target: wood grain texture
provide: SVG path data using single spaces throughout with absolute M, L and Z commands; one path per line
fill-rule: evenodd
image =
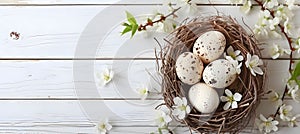
M 92 134 L 96 133 L 95 122 L 101 118 L 109 117 L 113 127 L 111 134 L 121 134 L 125 133 L 136 134 L 153 132 L 157 129 L 153 121 L 154 117 L 154 107 L 162 103 L 161 96 L 150 96 L 148 100 L 140 101 L 135 89 L 142 84 L 149 83 L 155 88 L 160 88 L 146 73 L 145 69 L 154 72 L 155 66 L 153 49 L 158 46 L 151 36 L 145 39 L 143 33 L 131 40 L 126 36 L 120 38 L 121 24 L 125 17 L 124 11 L 128 10 L 135 15 L 148 14 L 161 6 L 162 2 L 158 0 L 129 0 L 125 1 L 109 0 L 42 0 L 0 0 L 0 73 L 4 77 L 0 77 L 0 105 L 2 109 L 0 113 L 0 133 L 23 133 L 28 134 L 85 133 Z M 208 0 L 200 0 L 199 4 L 200 14 L 215 13 L 212 3 L 221 13 L 233 15 L 242 25 L 242 17 L 247 25 L 253 27 L 258 14 L 257 6 L 247 17 L 239 12 L 239 8 L 222 0 L 211 0 L 211 5 Z M 268 69 L 267 89 L 283 90 L 284 86 L 283 78 L 287 75 L 288 60 L 269 60 L 267 45 L 263 45 L 263 56 Z M 81 36 L 88 43 L 93 41 L 95 37 L 103 37 L 96 51 L 95 56 L 85 56 L 74 59 L 77 44 Z M 106 66 L 113 66 L 117 77 L 107 86 L 103 88 L 97 87 L 93 76 L 95 72 L 101 72 Z M 112 28 L 99 34 L 95 34 L 101 27 L 81 35 L 91 20 L 99 13 L 106 13 L 99 25 L 105 27 L 112 23 Z M 258 109 L 258 113 L 268 114 L 274 111 L 272 104 L 265 97 Z M 285 102 L 294 106 L 295 113 L 299 113 L 300 109 L 299 104 L 293 102 L 291 98 L 287 98 Z M 276 42 L 287 49 L 285 40 L 261 40 L 268 44 Z M 297 133 L 299 128 L 290 129 L 281 127 L 279 133 Z M 13 40 L 8 36 L 11 31 L 20 32 L 20 40 Z M 175 132 L 180 133 L 188 133 L 188 129 L 184 127 L 178 127 Z M 298 28 L 300 9 L 296 11 L 296 25 Z M 252 131 L 248 128 L 242 133 L 257 133 L 257 130 Z M 109 7 L 113 12 L 105 12 Z M 139 21 L 145 16 L 138 16 Z M 160 41 L 164 36 L 159 36 Z
M 145 104 L 145 102 L 140 101 L 1 101 L 0 106 L 5 108 L 0 115 L 0 133 L 9 132 L 23 132 L 52 133 L 90 133 L 96 129 L 95 124 L 97 119 L 109 117 L 106 114 L 107 110 L 111 110 L 113 114 L 109 115 L 110 122 L 114 127 L 111 133 L 132 133 L 139 132 L 148 133 L 156 129 L 154 121 L 155 114 L 152 108 L 163 101 L 158 101 L 150 100 L 146 102 L 149 105 L 135 105 L 138 104 Z M 103 104 L 105 105 L 95 111 L 99 112 L 87 116 L 81 106 L 84 103 L 95 107 L 95 104 Z M 274 109 L 268 101 L 263 101 L 258 109 L 258 113 L 270 113 L 274 111 Z M 300 111 L 298 104 L 291 101 L 285 103 L 293 105 L 295 111 Z M 286 132 L 294 132 L 298 130 L 297 128 L 289 129 L 281 128 Z M 251 133 L 254 131 L 246 130 L 244 132 Z M 187 129 L 178 128 L 182 131 Z M 283 123 L 281 126 L 285 126 Z
M 134 15 L 147 14 L 151 13 L 156 7 L 152 5 L 144 6 L 123 6 L 119 5 L 114 7 L 106 8 L 108 6 L 91 6 L 87 7 L 77 6 L 68 6 L 56 7 L 58 6 L 43 7 L 39 6 L 35 7 L 0 7 L 0 15 L 2 20 L 0 23 L 0 27 L 1 31 L 0 38 L 0 59 L 12 59 L 16 58 L 20 59 L 25 58 L 74 58 L 79 39 L 86 41 L 87 44 L 92 43 L 98 45 L 96 53 L 91 56 L 82 56 L 79 58 L 131 58 L 135 57 L 146 58 L 153 58 L 154 56 L 153 49 L 158 47 L 152 36 L 149 36 L 146 40 L 143 34 L 138 35 L 131 40 L 126 36 L 120 38 L 120 32 L 123 28 L 119 25 L 124 21 L 125 16 L 124 11 L 127 10 L 133 13 Z M 243 25 L 242 19 L 243 17 L 245 23 L 251 27 L 253 27 L 258 14 L 259 9 L 254 9 L 252 13 L 247 16 L 241 14 L 238 7 L 218 6 L 217 9 L 221 12 L 233 16 Z M 107 10 L 113 10 L 114 15 L 104 14 L 102 18 L 107 18 L 108 22 L 99 22 L 99 29 L 93 29 L 81 35 L 81 33 L 95 16 L 104 12 L 111 12 Z M 263 53 L 263 58 L 270 58 L 269 51 L 269 47 L 275 42 L 284 48 L 288 48 L 286 41 L 282 39 L 276 40 L 261 40 L 261 43 L 266 43 L 260 47 L 264 48 Z M 199 6 L 200 14 L 207 13 L 215 13 L 215 9 L 210 6 Z M 21 39 L 17 40 L 12 40 L 9 36 L 10 31 L 15 31 L 20 33 Z M 111 24 L 113 22 L 113 28 L 106 31 L 101 31 L 101 27 L 106 27 Z M 137 53 L 131 51 L 140 49 L 147 50 L 147 53 Z M 102 42 L 94 42 L 95 38 L 102 38 Z M 300 14 L 300 10 L 296 10 L 296 16 Z M 298 17 L 296 17 L 294 22 L 300 21 Z M 163 36 L 154 36 L 157 37 L 163 38 Z M 297 22 L 296 24 L 297 28 L 299 26 Z
M 156 92 L 156 90 L 160 90 L 159 84 L 155 82 L 148 72 L 156 76 L 156 62 L 153 60 L 106 60 L 88 61 L 84 60 L 75 62 L 79 62 L 78 66 L 74 67 L 74 61 L 68 60 L 41 60 L 37 61 L 0 61 L 0 73 L 7 78 L 0 80 L 0 99 L 79 99 L 139 99 L 137 89 L 144 85 L 148 85 L 152 92 Z M 283 79 L 289 77 L 286 73 L 289 61 L 285 60 L 265 60 L 265 64 L 268 68 L 267 73 L 268 77 L 266 86 L 267 90 L 272 89 L 282 92 L 285 86 Z M 115 77 L 111 83 L 104 87 L 96 86 L 99 81 L 94 74 L 102 72 L 106 67 L 112 67 L 115 73 Z M 149 97 L 149 99 L 157 99 L 162 97 L 160 96 L 154 95 Z M 79 78 L 74 77 L 74 71 L 79 72 L 79 76 L 84 76 Z M 93 72 L 89 76 L 83 75 L 90 72 Z M 90 62 L 93 70 L 89 70 Z M 74 87 L 75 83 L 78 87 Z

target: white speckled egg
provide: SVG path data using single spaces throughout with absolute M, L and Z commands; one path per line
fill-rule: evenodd
M 203 72 L 203 78 L 204 82 L 212 87 L 219 88 L 223 88 L 227 87 L 233 83 L 237 77 L 237 74 L 233 65 L 227 60 L 223 59 L 220 59 L 216 60 L 207 65 Z
M 194 44 L 193 49 L 193 53 L 199 56 L 203 62 L 204 63 L 209 63 L 219 58 L 224 52 L 225 47 L 226 45 L 226 41 L 225 37 L 221 32 L 217 31 L 210 31 L 203 34 L 199 37 L 198 38 Z
M 202 62 L 197 56 L 190 52 L 185 52 L 180 55 L 179 56 L 176 62 L 175 68 L 176 66 L 176 72 L 178 77 L 182 82 L 187 84 L 192 85 L 200 81 L 201 79 L 202 73 L 204 68 Z
M 217 92 L 216 91 L 216 90 L 204 83 L 197 83 L 190 88 L 189 93 L 188 92 L 190 102 L 199 112 L 204 113 L 210 113 L 214 112 L 217 108 L 219 104 L 219 97 Z

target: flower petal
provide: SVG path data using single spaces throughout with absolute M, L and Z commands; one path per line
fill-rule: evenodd
M 278 53 L 273 53 L 275 54 L 271 54 L 272 59 L 276 59 L 281 55 Z
M 278 125 L 279 123 L 279 122 L 275 120 L 271 122 L 273 126 L 274 125 Z
M 168 115 L 167 114 L 164 118 L 164 120 L 167 124 L 168 123 L 172 121 L 172 118 Z
M 182 102 L 185 107 L 187 104 L 187 100 L 184 96 L 182 99 Z
M 191 111 L 190 105 L 189 107 L 187 104 L 186 108 L 186 112 L 188 115 Z
M 112 125 L 108 123 L 104 124 L 106 125 L 106 129 L 109 130 L 113 129 L 112 128 Z
M 224 110 L 228 110 L 231 105 L 230 101 L 229 103 L 228 101 L 223 107 Z
M 179 119 L 184 119 L 186 114 L 185 112 L 180 112 L 178 116 Z
M 232 96 L 232 92 L 228 89 L 225 89 L 225 94 L 230 97 Z
M 111 80 L 112 78 L 113 80 L 114 74 L 114 72 L 111 70 L 109 74 Z
M 261 113 L 260 116 L 259 116 L 261 121 L 266 122 L 267 120 Z
M 251 60 L 251 56 L 248 52 L 247 54 L 247 58 L 245 62 L 246 67 L 249 68 L 249 65 Z
M 229 46 L 227 50 L 227 52 L 228 54 L 234 52 L 234 50 L 232 46 Z
M 290 105 L 289 105 L 284 108 L 288 111 L 290 111 L 294 108 Z
M 276 132 L 277 130 L 278 132 L 278 127 L 276 126 L 272 126 L 272 130 Z
M 243 60 L 243 56 L 240 55 L 236 57 L 236 60 L 241 61 Z
M 175 105 L 178 105 L 176 106 L 182 105 L 183 102 L 182 101 L 179 97 L 175 97 L 173 100 Z
M 238 108 L 238 105 L 236 101 L 234 101 L 234 103 L 233 101 L 231 105 L 232 109 Z
M 259 57 L 257 55 L 253 55 L 251 58 L 251 62 L 253 62 L 258 63 L 259 61 Z
M 256 75 L 253 69 L 251 68 L 249 68 L 252 75 L 255 76 L 256 76 Z
M 229 101 L 228 97 L 222 96 L 221 95 L 220 99 L 222 102 L 226 102 Z
M 233 97 L 235 101 L 240 101 L 242 97 L 243 96 L 239 93 L 235 93 Z
M 174 114 L 175 116 L 180 114 L 181 110 L 177 109 L 174 109 L 172 112 L 173 116 Z
M 261 68 L 257 67 L 253 67 L 254 72 L 260 75 L 263 75 L 263 72 Z

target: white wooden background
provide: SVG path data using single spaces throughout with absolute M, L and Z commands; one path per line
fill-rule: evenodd
M 114 13 L 106 15 L 118 18 L 125 18 L 124 11 L 127 10 L 136 15 L 146 13 L 150 13 L 162 3 L 160 0 L 143 1 L 137 0 L 129 0 L 115 4 L 117 0 L 4 0 L 0 0 L 0 7 L 0 105 L 1 109 L 0 116 L 0 133 L 95 133 L 96 129 L 93 124 L 89 116 L 82 105 L 93 107 L 98 107 L 97 103 L 104 103 L 114 110 L 119 112 L 125 118 L 133 120 L 128 120 L 117 117 L 110 117 L 110 121 L 113 126 L 111 133 L 147 133 L 157 130 L 153 121 L 154 116 L 153 111 L 154 107 L 162 101 L 160 96 L 152 96 L 148 99 L 144 101 L 139 100 L 138 95 L 134 93 L 133 89 L 124 87 L 121 98 L 118 89 L 114 86 L 110 85 L 100 91 L 101 96 L 77 96 L 74 87 L 74 82 L 80 82 L 84 85 L 90 81 L 74 81 L 73 76 L 73 61 L 76 45 L 82 32 L 89 22 L 100 12 L 109 6 L 115 9 Z M 153 50 L 146 54 L 139 55 L 137 59 L 130 54 L 131 50 L 123 47 L 123 45 L 150 45 L 155 42 L 151 39 L 144 39 L 141 35 L 129 41 L 129 37 L 120 37 L 119 34 L 121 27 L 117 27 L 108 35 L 102 35 L 107 36 L 99 49 L 95 66 L 98 71 L 107 66 L 111 65 L 114 59 L 132 63 L 130 68 L 119 68 L 118 73 L 128 69 L 130 79 L 129 83 L 135 85 L 145 82 L 149 77 L 144 69 L 155 70 Z M 284 87 L 284 83 L 282 79 L 287 76 L 288 60 L 283 58 L 276 60 L 272 60 L 265 49 L 263 55 L 264 60 L 268 68 L 268 72 L 267 88 L 283 92 Z M 250 15 L 246 16 L 239 12 L 239 8 L 229 4 L 225 1 L 219 0 L 212 0 L 211 3 L 205 0 L 199 3 L 199 9 L 204 12 L 213 11 L 212 5 L 214 5 L 219 11 L 237 18 L 241 22 L 242 17 L 249 26 L 253 27 L 258 14 L 258 7 L 254 7 L 255 9 Z M 259 108 L 260 113 L 269 113 L 275 110 L 268 103 L 265 98 Z M 299 128 L 288 129 L 281 126 L 279 133 L 295 133 L 299 131 Z M 18 40 L 13 40 L 8 36 L 11 31 L 19 32 L 22 37 Z M 286 98 L 287 103 L 293 105 L 296 113 L 300 113 L 300 109 L 299 104 L 292 102 L 291 98 Z M 300 26 L 300 10 L 296 10 L 295 26 Z M 188 133 L 187 128 L 181 127 L 175 130 L 179 133 Z M 80 62 L 85 62 L 95 57 L 84 57 L 84 59 L 75 59 Z M 283 40 L 277 40 L 283 47 L 288 48 L 287 43 Z M 126 52 L 115 56 L 120 48 Z M 256 133 L 255 131 L 245 130 L 244 133 Z M 93 38 L 93 34 L 85 37 L 87 40 Z M 104 23 L 114 21 L 103 18 Z M 102 112 L 94 113 L 100 116 L 106 114 Z M 146 104 L 150 104 L 145 106 L 131 104 Z M 274 41 L 263 41 L 270 44 Z

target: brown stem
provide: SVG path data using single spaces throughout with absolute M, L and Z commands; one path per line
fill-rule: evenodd
M 153 21 L 149 21 L 145 24 L 140 24 L 138 28 L 138 31 L 146 30 L 146 27 L 149 26 L 153 26 L 153 24 L 165 21 L 166 19 L 167 18 L 171 16 L 177 16 L 175 14 L 181 7 L 174 9 L 173 11 L 165 16 L 163 15 L 160 16 L 160 19 Z
M 280 24 L 278 24 L 278 26 L 288 42 L 290 50 L 291 50 L 289 59 L 290 61 L 289 66 L 289 70 L 290 74 L 292 72 L 293 56 L 293 51 L 295 51 L 295 50 L 292 45 L 293 42 L 291 37 L 289 37 L 287 33 L 284 30 L 284 26 L 283 26 Z M 261 10 L 268 10 L 273 18 L 275 17 L 274 11 L 270 9 L 264 7 L 262 1 L 258 0 L 255 0 L 255 2 L 257 2 L 260 7 L 261 5 Z M 281 98 L 282 102 L 283 101 L 288 91 L 288 87 L 286 86 L 283 94 Z M 280 107 L 278 107 L 274 115 L 274 119 L 279 113 L 279 111 Z

